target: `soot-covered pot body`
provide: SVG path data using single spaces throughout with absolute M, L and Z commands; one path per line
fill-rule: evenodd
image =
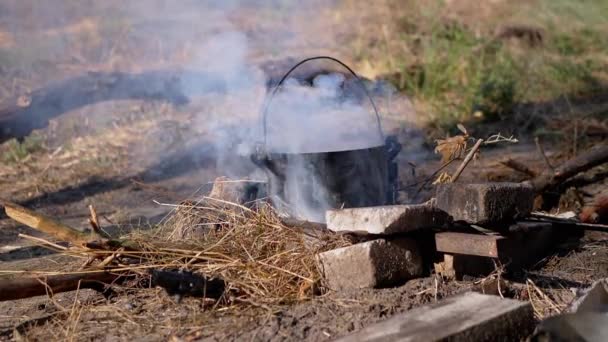
M 315 221 L 324 221 L 324 214 L 326 209 L 374 206 L 394 203 L 397 178 L 396 164 L 393 160 L 401 148 L 394 138 L 388 137 L 385 145 L 353 150 L 320 152 L 314 153 L 257 153 L 252 156 L 252 161 L 266 172 L 274 205 L 288 209 L 296 216 Z

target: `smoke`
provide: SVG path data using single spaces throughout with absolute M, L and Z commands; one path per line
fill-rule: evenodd
M 341 87 L 346 81 L 344 74 L 333 73 L 326 75 L 320 75 L 314 78 L 311 85 L 303 84 L 293 79 L 288 80 L 285 85 L 271 101 L 267 115 L 267 138 L 268 148 L 271 152 L 294 153 L 308 153 L 353 150 L 378 146 L 383 144 L 382 138 L 375 115 L 369 108 L 362 103 L 362 99 L 349 92 L 350 88 Z
M 260 61 L 278 53 L 288 56 L 298 43 L 298 37 L 308 44 L 310 36 L 302 33 L 302 20 L 296 20 L 291 14 L 302 16 L 317 14 L 322 6 L 333 6 L 333 2 L 249 1 L 169 1 L 161 0 L 141 1 L 65 2 L 49 4 L 36 2 L 35 11 L 28 13 L 26 1 L 13 0 L 2 4 L 2 10 L 9 13 L 0 19 L 0 29 L 10 33 L 12 40 L 40 46 L 46 59 L 53 60 L 53 65 L 80 63 L 80 67 L 136 72 L 173 67 L 200 72 L 207 78 L 183 76 L 180 81 L 183 91 L 197 110 L 186 127 L 213 148 L 217 173 L 234 178 L 250 177 L 257 180 L 264 175 L 250 159 L 259 143 L 265 143 L 266 152 L 288 154 L 329 152 L 355 150 L 381 146 L 384 142 L 375 114 L 356 80 L 346 74 L 337 73 L 321 74 L 308 81 L 289 79 L 269 102 L 265 132 L 261 123 L 260 110 L 268 96 L 267 77 L 258 66 Z M 324 184 L 323 167 L 306 158 L 292 157 L 283 180 L 288 190 L 286 194 L 274 187 L 273 194 L 284 198 L 298 215 L 308 219 L 321 220 L 323 211 L 335 204 Z M 50 77 L 61 78 L 63 70 L 49 68 Z M 89 108 L 88 113 L 99 118 L 101 123 L 104 114 Z M 140 154 L 151 157 L 145 141 Z M 156 158 L 162 158 L 163 149 L 153 149 Z M 303 25 L 312 32 L 312 23 L 305 20 Z M 19 20 L 10 20 L 10 14 L 23 17 Z M 45 40 L 32 40 L 35 32 Z M 205 149 L 191 153 L 208 153 Z M 27 59 L 20 59 L 23 67 Z
M 279 194 L 287 203 L 292 213 L 308 220 L 324 222 L 325 210 L 344 205 L 336 200 L 336 191 L 344 191 L 355 186 L 336 187 L 336 177 L 344 178 L 354 185 L 360 183 L 363 177 L 385 181 L 386 175 L 382 176 L 382 172 L 370 171 L 362 172 L 361 160 L 347 160 L 347 167 L 340 166 L 339 158 L 329 157 L 328 153 L 340 152 L 357 158 L 361 156 L 348 151 L 376 148 L 384 144 L 382 132 L 370 101 L 358 80 L 340 73 L 331 73 L 315 76 L 310 84 L 289 78 L 268 101 L 266 116 L 266 151 L 270 153 L 286 155 L 284 183 Z M 383 204 L 382 198 L 385 194 L 381 193 L 372 204 Z M 365 193 L 360 193 L 360 197 L 366 197 Z M 341 174 L 337 176 L 338 169 Z

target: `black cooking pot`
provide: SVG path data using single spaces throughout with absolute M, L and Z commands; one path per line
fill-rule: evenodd
M 313 221 L 324 222 L 325 210 L 333 208 L 346 208 L 384 205 L 394 203 L 396 195 L 397 171 L 394 159 L 402 148 L 394 137 L 385 138 L 381 127 L 380 120 L 375 104 L 357 75 L 345 64 L 331 57 L 314 57 L 301 61 L 286 73 L 268 98 L 262 112 L 264 143 L 260 144 L 251 160 L 266 172 L 270 189 L 275 205 L 287 209 L 292 215 Z M 296 68 L 304 63 L 318 59 L 328 59 L 338 63 L 348 70 L 369 98 L 376 116 L 376 138 L 369 140 L 357 140 L 354 133 L 352 143 L 345 139 L 327 146 L 307 144 L 296 149 L 279 146 L 269 146 L 267 136 L 267 113 L 270 102 L 283 83 Z

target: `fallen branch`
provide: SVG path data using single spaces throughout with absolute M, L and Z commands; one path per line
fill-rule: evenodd
M 103 272 L 97 273 L 58 275 L 48 276 L 44 278 L 20 278 L 0 280 L 0 301 L 14 300 L 43 295 L 51 295 L 86 288 L 95 290 L 104 293 L 108 285 L 116 282 L 122 275 Z
M 32 228 L 50 235 L 62 241 L 69 242 L 76 245 L 81 245 L 91 239 L 91 235 L 77 230 L 61 223 L 51 218 L 20 206 L 14 203 L 4 202 L 5 211 L 8 216 L 16 221 Z
M 569 160 L 554 170 L 549 169 L 543 172 L 532 180 L 525 182 L 527 183 L 533 186 L 533 187 L 537 193 L 541 193 L 558 185 L 577 174 L 588 170 L 594 167 L 608 162 L 608 145 L 603 145 L 599 146 L 595 146 L 586 152 L 581 154 L 576 157 Z
M 132 251 L 139 249 L 138 243 L 128 240 L 110 239 L 104 238 L 108 234 L 102 231 L 100 240 L 95 234 L 87 233 L 80 231 L 61 223 L 54 219 L 28 209 L 11 202 L 4 201 L 3 203 L 7 215 L 14 220 L 36 230 L 50 235 L 61 241 L 69 242 L 74 245 L 86 247 L 90 249 L 113 250 L 121 248 Z
M 562 218 L 558 216 L 540 212 L 532 212 L 530 217 L 539 221 L 552 223 L 555 225 L 560 225 L 570 227 L 578 228 L 586 230 L 599 231 L 608 232 L 608 225 L 602 224 L 588 223 L 580 222 L 576 220 L 568 218 Z

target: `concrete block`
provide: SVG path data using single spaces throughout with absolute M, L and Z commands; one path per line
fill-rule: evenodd
M 216 205 L 222 204 L 222 201 L 240 204 L 246 204 L 265 196 L 265 192 L 266 184 L 258 181 L 240 180 L 233 180 L 222 175 L 214 180 L 212 189 L 208 195 L 208 197 L 219 201 L 208 200 L 212 203 Z
M 456 221 L 464 221 L 473 224 L 481 224 L 505 222 L 528 216 L 532 210 L 535 195 L 532 186 L 516 183 L 489 183 L 471 184 L 452 183 L 438 185 L 436 196 L 438 208 L 447 212 Z
M 379 288 L 399 285 L 407 280 L 420 276 L 423 270 L 422 259 L 419 248 L 414 240 L 402 238 L 392 240 L 378 239 L 321 253 L 316 257 L 328 286 L 332 289 L 337 290 L 353 288 Z
M 471 292 L 447 298 L 438 303 L 417 308 L 395 316 L 389 319 L 367 327 L 360 331 L 338 340 L 342 342 L 379 341 L 516 341 L 525 339 L 533 330 L 535 325 L 531 303 Z
M 436 227 L 440 227 L 449 221 L 449 215 L 430 204 L 418 204 L 416 205 L 395 205 L 371 207 L 328 210 L 326 213 L 326 220 L 328 229 L 338 232 L 349 232 L 371 234 L 382 234 L 384 235 L 409 232 L 426 228 Z

